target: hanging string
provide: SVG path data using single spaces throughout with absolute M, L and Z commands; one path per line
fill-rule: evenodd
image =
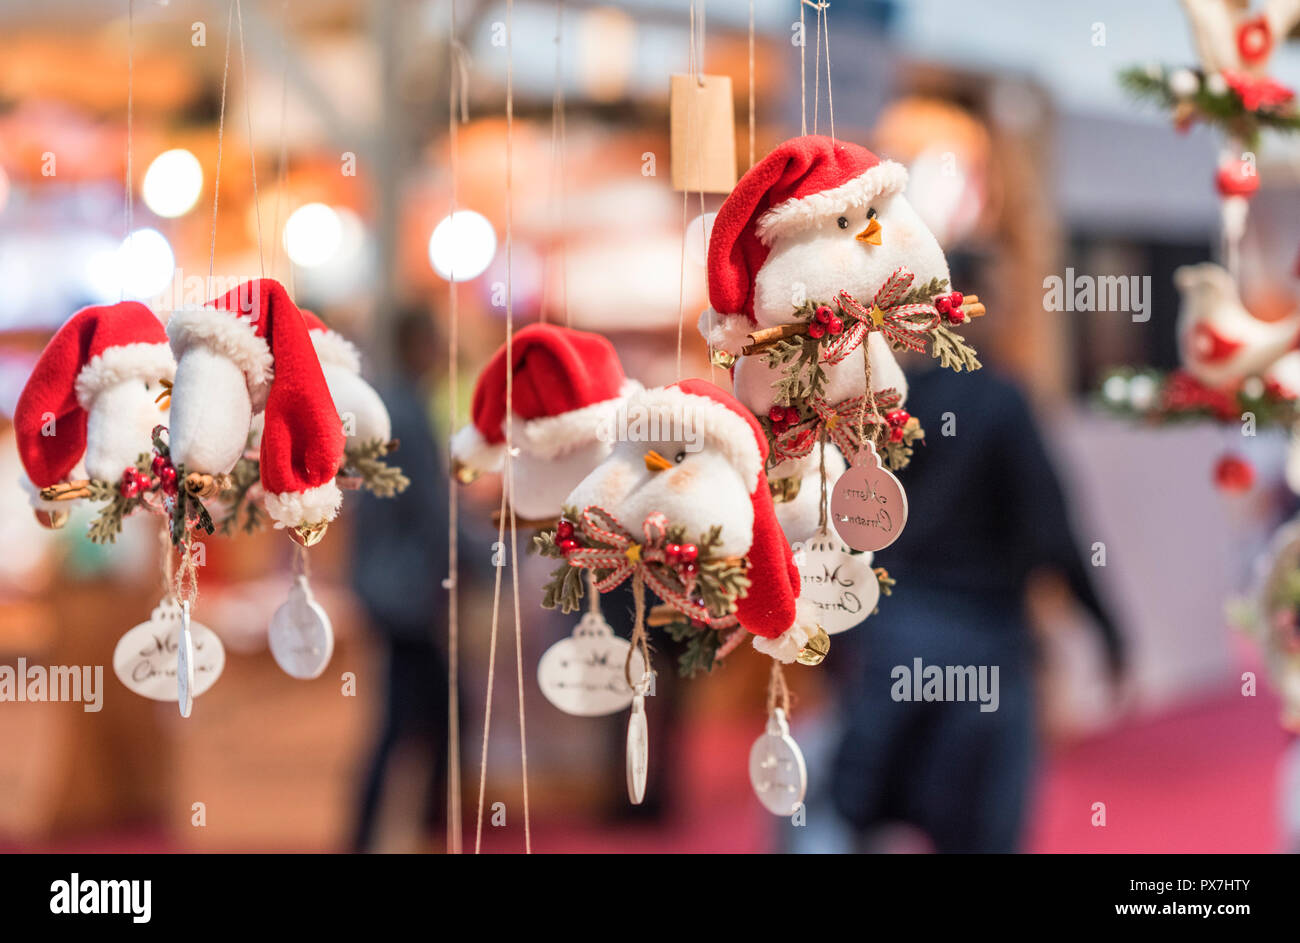
M 134 0 L 127 0 L 128 12 L 128 67 L 126 125 L 126 148 L 124 206 L 124 218 L 125 228 L 124 239 L 128 255 L 133 241 L 134 222 L 133 165 L 133 71 L 134 49 Z M 120 282 L 120 300 L 125 300 L 126 281 L 123 277 Z
M 192 612 L 198 593 L 198 575 L 193 550 L 193 534 L 187 527 L 181 550 L 180 566 L 173 573 L 173 597 L 180 605 L 189 604 Z
M 563 46 L 564 0 L 557 0 L 554 42 L 555 50 L 555 72 L 552 104 L 550 201 L 559 232 L 560 298 L 559 302 L 566 328 L 571 326 L 571 313 L 568 306 L 567 277 L 567 235 L 566 214 L 567 192 L 567 130 L 563 67 Z M 540 320 L 546 322 L 548 305 L 545 295 L 549 287 L 549 280 L 543 283 L 544 294 L 540 308 Z
M 820 488 L 819 509 L 819 522 L 818 529 L 820 533 L 828 533 L 828 480 L 826 464 L 827 433 L 823 424 L 820 432 L 818 445 L 819 451 Z
M 271 236 L 272 244 L 271 274 L 274 278 L 278 270 L 279 249 L 281 244 L 280 227 L 281 213 L 287 190 L 287 109 L 288 63 L 286 33 L 287 27 L 287 8 L 288 0 L 282 0 L 282 21 L 280 51 L 282 66 L 277 174 L 275 210 Z
M 251 95 L 249 87 L 242 16 L 242 0 L 236 0 L 235 5 L 237 15 L 240 57 L 246 110 L 246 129 L 250 160 L 250 171 L 255 213 L 260 270 L 262 277 L 266 276 L 265 258 L 262 237 L 262 224 L 256 174 L 256 156 L 252 129 L 251 112 Z
M 682 236 L 679 265 L 679 294 L 675 365 L 676 369 L 676 377 L 679 381 L 683 376 L 682 363 L 685 303 L 685 282 L 687 243 L 689 235 L 688 224 L 689 186 L 683 186 L 681 224 Z M 700 84 L 695 28 L 696 8 L 695 1 L 691 0 L 689 8 L 688 55 L 688 76 Z M 702 173 L 702 167 L 697 166 L 696 173 Z M 689 113 L 694 117 L 695 109 L 690 109 Z
M 861 348 L 863 353 L 864 365 L 865 394 L 859 411 L 857 432 L 861 450 L 866 448 L 867 440 L 865 432 L 866 418 L 869 411 L 875 419 L 877 424 L 883 424 L 883 419 L 881 415 L 873 388 L 869 346 L 870 338 L 869 333 L 864 339 Z M 825 475 L 823 471 L 823 488 L 825 481 Z M 874 444 L 874 432 L 872 439 Z
M 216 164 L 214 178 L 214 186 L 209 275 L 207 295 L 212 296 L 212 283 L 214 274 L 219 198 L 219 188 L 222 162 L 224 131 L 224 120 L 228 83 L 230 56 L 230 45 L 234 8 L 234 0 L 229 6 L 220 104 Z
M 598 617 L 602 615 L 600 600 L 601 594 L 597 588 L 596 584 L 597 582 L 594 569 L 589 569 L 587 572 L 589 587 L 589 613 Z
M 836 138 L 830 61 L 829 42 L 829 2 L 821 2 L 821 18 L 825 35 L 825 54 L 828 100 L 828 115 L 830 127 L 830 136 L 834 142 Z
M 791 695 L 785 677 L 782 663 L 773 658 L 767 693 L 767 712 L 770 716 L 777 707 L 781 708 L 788 719 L 790 714 Z
M 748 45 L 748 166 L 752 167 L 755 163 L 756 117 L 755 66 L 755 15 L 754 0 L 749 0 Z
M 814 61 L 814 112 L 813 133 L 817 134 L 819 130 L 820 79 L 821 45 L 821 15 L 822 9 L 820 4 L 814 4 L 815 12 L 815 23 L 816 43 Z
M 295 578 L 300 577 L 306 580 L 310 580 L 310 556 L 304 546 L 294 543 L 294 553 L 292 561 L 292 573 Z
M 804 5 L 807 0 L 799 0 L 800 26 L 799 34 L 801 94 L 801 136 L 807 136 L 806 93 L 806 35 Z
M 512 220 L 513 212 L 512 190 L 513 162 L 513 47 L 512 42 L 513 0 L 506 0 L 506 51 L 507 71 L 506 94 L 506 185 L 505 189 L 506 323 L 505 463 L 497 547 L 504 547 L 504 533 L 508 514 L 511 534 L 511 554 L 508 564 L 511 568 L 514 617 L 524 815 L 525 853 L 531 853 L 531 820 L 527 770 L 526 721 L 523 679 L 522 632 L 518 578 L 517 520 L 513 504 L 508 498 L 514 487 L 513 398 Z M 499 626 L 501 574 L 498 566 L 495 581 L 487 701 L 481 757 L 479 798 L 476 831 L 476 853 L 480 853 L 486 780 L 486 765 L 490 726 L 491 699 L 494 684 L 495 652 Z
M 514 612 L 517 688 L 519 719 L 524 816 L 525 854 L 531 854 L 531 821 L 528 785 L 525 695 L 523 675 L 522 635 L 518 573 L 517 521 L 514 506 L 510 501 L 509 512 L 511 539 L 511 554 L 510 563 Z M 513 346 L 512 240 L 513 203 L 513 47 L 512 42 L 513 0 L 507 0 L 506 44 L 507 48 L 505 233 L 506 263 L 506 311 L 508 348 Z M 512 494 L 514 490 L 513 407 L 513 352 L 508 349 L 506 362 L 511 365 L 507 371 L 506 422 L 506 492 Z
M 159 532 L 159 543 L 160 563 L 163 597 L 165 601 L 174 599 L 175 560 L 173 547 L 170 536 L 170 522 L 167 517 L 163 517 Z
M 625 661 L 625 679 L 628 685 L 634 692 L 645 693 L 652 674 L 650 656 L 645 625 L 646 606 L 644 580 L 639 569 L 633 573 L 632 588 L 634 603 L 634 624 L 631 642 Z M 631 669 L 633 653 L 639 651 L 642 655 L 643 675 L 639 678 L 633 679 Z
M 498 538 L 494 548 L 493 560 L 495 571 L 492 612 L 489 637 L 489 653 L 484 720 L 480 757 L 480 771 L 477 810 L 475 854 L 481 853 L 481 844 L 486 782 L 486 767 L 491 725 L 499 619 L 502 573 L 503 563 L 495 557 L 504 545 L 504 532 L 508 510 L 508 491 L 503 481 L 499 512 Z M 511 370 L 507 369 L 507 387 L 509 391 Z M 508 443 L 505 461 L 510 462 Z M 511 398 L 508 391 L 507 402 Z M 509 333 L 506 340 L 509 346 Z
M 462 850 L 461 767 L 459 718 L 459 603 L 458 595 L 459 547 L 458 519 L 459 515 L 458 487 L 452 482 L 448 490 L 448 573 L 445 583 L 448 594 L 448 713 L 447 850 L 449 854 L 460 854 Z M 464 91 L 466 83 L 465 68 L 457 37 L 456 0 L 450 0 L 448 133 L 451 188 L 449 218 L 453 220 L 457 206 L 458 182 L 458 125 L 467 118 Z M 454 430 L 458 421 L 458 394 L 459 318 L 457 283 L 455 277 L 453 252 L 448 281 L 448 311 L 449 333 L 447 372 L 448 428 Z

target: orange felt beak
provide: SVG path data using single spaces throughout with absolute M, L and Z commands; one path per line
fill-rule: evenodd
M 865 244 L 880 246 L 882 242 L 881 232 L 882 228 L 880 223 L 876 218 L 872 218 L 865 229 L 856 235 L 856 240 Z
M 166 412 L 170 406 L 170 401 L 173 382 L 166 379 L 160 379 L 159 382 L 162 387 L 162 392 L 156 397 L 155 401 L 158 406 L 160 411 Z
M 658 472 L 667 470 L 673 467 L 672 463 L 655 450 L 648 450 L 644 457 L 645 467 L 652 472 Z

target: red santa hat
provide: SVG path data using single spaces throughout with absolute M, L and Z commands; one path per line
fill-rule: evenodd
M 329 522 L 336 516 L 342 496 L 334 479 L 343 457 L 345 437 L 304 317 L 279 281 L 264 278 L 245 283 L 202 308 L 184 309 L 173 314 L 166 327 L 177 360 L 193 345 L 207 345 L 228 358 L 242 370 L 254 410 L 265 412 L 260 449 L 260 472 L 267 512 L 278 527 L 297 527 Z
M 744 482 L 753 508 L 752 540 L 746 556 L 751 584 L 746 595 L 738 601 L 737 616 L 741 626 L 754 635 L 754 647 L 782 661 L 790 663 L 818 630 L 815 607 L 799 601 L 801 582 L 788 541 L 777 519 L 765 471 L 768 449 L 767 438 L 753 414 L 731 395 L 703 379 L 685 379 L 669 386 L 638 393 L 627 405 L 652 426 L 670 427 L 673 422 L 696 431 L 710 447 L 722 453 Z
M 19 455 L 32 484 L 41 489 L 65 480 L 87 450 L 88 415 L 100 393 L 127 380 L 150 382 L 173 378 L 175 367 L 163 325 L 147 306 L 133 301 L 106 306 L 91 306 L 78 311 L 56 333 L 42 353 L 19 398 L 13 417 Z
M 626 378 L 612 344 L 603 336 L 546 323 L 528 325 L 513 336 L 511 349 L 513 363 L 512 402 L 515 417 L 524 421 L 513 426 L 514 442 L 532 455 L 545 459 L 561 456 L 596 439 L 602 419 L 613 414 L 622 398 L 640 386 Z M 504 345 L 497 350 L 478 378 L 471 406 L 471 423 L 456 433 L 451 442 L 452 458 L 478 471 L 496 470 L 504 454 L 506 406 L 507 351 Z
M 875 199 L 902 191 L 907 182 L 907 171 L 900 163 L 881 159 L 862 146 L 815 134 L 786 140 L 745 174 L 720 208 L 711 231 L 707 263 L 710 307 L 701 319 L 701 330 L 714 348 L 737 352 L 745 334 L 754 329 L 754 279 L 777 238 L 797 233 L 843 215 L 847 210 L 869 206 Z

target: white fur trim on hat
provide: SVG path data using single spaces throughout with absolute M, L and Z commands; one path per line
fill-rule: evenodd
M 452 457 L 466 466 L 480 472 L 496 472 L 502 465 L 505 452 L 503 443 L 492 444 L 487 442 L 476 427 L 471 423 L 463 427 L 451 437 L 450 450 Z
M 311 340 L 321 364 L 333 364 L 356 374 L 361 372 L 361 358 L 357 347 L 339 333 L 329 329 L 318 329 L 310 331 Z
M 251 400 L 257 409 L 264 402 L 273 376 L 274 361 L 269 344 L 257 335 L 253 322 L 233 312 L 210 307 L 188 307 L 173 312 L 166 325 L 173 352 L 178 360 L 193 345 L 206 345 L 236 364 L 244 374 Z
M 743 417 L 723 404 L 704 396 L 688 393 L 678 388 L 663 387 L 643 391 L 629 398 L 620 405 L 616 420 L 621 426 L 626 416 L 628 429 L 642 423 L 651 429 L 658 429 L 658 437 L 665 438 L 679 433 L 688 438 L 701 436 L 708 440 L 711 448 L 719 450 L 740 474 L 748 490 L 752 492 L 763 469 L 763 461 L 754 431 Z
M 816 634 L 821 626 L 816 620 L 816 606 L 807 600 L 801 598 L 796 601 L 796 616 L 794 624 L 779 636 L 772 638 L 755 635 L 752 644 L 755 649 L 783 663 L 789 664 L 795 662 L 799 653 Z
M 75 388 L 78 404 L 89 411 L 98 394 L 127 380 L 140 380 L 151 383 L 161 379 L 173 380 L 175 372 L 175 362 L 170 349 L 166 344 L 138 342 L 107 348 L 88 362 L 77 374 Z
M 302 492 L 266 493 L 264 502 L 265 508 L 277 528 L 316 524 L 332 521 L 337 514 L 342 500 L 341 490 L 333 480 Z
M 755 230 L 757 236 L 764 245 L 769 245 L 780 236 L 805 229 L 826 219 L 837 217 L 849 209 L 865 207 L 879 196 L 900 192 L 906 185 L 908 174 L 904 166 L 894 161 L 885 160 L 860 175 L 839 186 L 800 198 L 787 200 L 768 210 L 758 219 Z
M 603 429 L 617 414 L 620 404 L 630 396 L 640 392 L 643 388 L 639 382 L 627 378 L 620 388 L 619 396 L 557 415 L 522 421 L 520 445 L 532 456 L 542 459 L 554 459 L 600 439 Z
M 710 306 L 702 312 L 698 324 L 699 331 L 711 349 L 724 351 L 735 356 L 741 356 L 743 349 L 749 342 L 748 334 L 757 329 L 757 325 L 744 314 L 720 314 Z

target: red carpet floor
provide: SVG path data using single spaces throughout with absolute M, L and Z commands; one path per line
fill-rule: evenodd
M 1267 697 L 1249 698 L 1229 695 L 1121 726 L 1102 735 L 1050 752 L 1041 771 L 1026 848 L 1034 852 L 1219 852 L 1267 853 L 1281 850 L 1278 793 L 1280 762 L 1289 737 L 1276 725 L 1276 702 Z M 686 853 L 699 851 L 745 853 L 773 850 L 772 820 L 751 797 L 744 764 L 753 730 L 719 726 L 696 729 L 686 751 L 684 809 L 670 821 L 639 824 L 603 825 L 585 821 L 542 820 L 532 829 L 534 851 L 555 853 Z M 161 836 L 146 829 L 21 846 L 0 841 L 0 851 L 156 852 L 173 850 Z M 484 828 L 485 852 L 522 851 L 523 831 L 516 818 L 507 829 Z M 465 849 L 473 850 L 473 808 L 466 806 Z M 1093 826 L 1094 803 L 1105 803 L 1106 826 Z M 443 847 L 440 838 L 429 847 Z

